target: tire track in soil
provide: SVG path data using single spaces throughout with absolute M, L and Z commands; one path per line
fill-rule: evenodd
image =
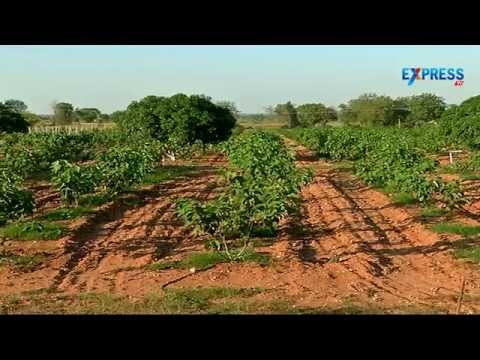
M 207 199 L 214 195 L 213 190 L 216 186 L 216 175 L 209 174 L 208 171 L 195 178 L 179 179 L 157 185 L 152 190 L 145 192 L 142 205 L 130 209 L 126 206 L 118 206 L 113 209 L 97 215 L 93 223 L 88 224 L 77 231 L 66 242 L 64 254 L 70 256 L 65 264 L 55 277 L 51 288 L 69 292 L 104 290 L 106 286 L 110 291 L 115 287 L 116 277 L 122 268 L 138 268 L 166 255 L 186 240 L 189 240 L 189 233 L 175 218 L 175 199 L 180 196 Z
M 308 246 L 310 261 L 320 265 L 310 271 L 327 272 L 330 278 L 335 280 L 327 285 L 319 283 L 315 286 L 317 290 L 342 296 L 352 294 L 366 301 L 373 299 L 385 305 L 397 306 L 401 304 L 423 305 L 430 307 L 434 305 L 453 310 L 459 289 L 460 279 L 467 272 L 469 295 L 479 295 L 480 275 L 469 267 L 455 260 L 449 252 L 454 245 L 454 241 L 446 241 L 446 237 L 429 231 L 406 210 L 392 205 L 387 196 L 362 184 L 352 176 L 320 166 L 316 173 L 315 180 L 301 191 L 304 199 L 302 225 L 307 228 L 319 229 L 323 227 L 325 231 L 300 239 L 300 248 L 292 246 L 291 251 L 296 253 L 298 258 L 302 259 L 303 246 Z M 292 146 L 296 148 L 298 163 L 307 166 L 322 164 L 306 148 L 287 141 Z M 464 304 L 464 309 L 478 312 L 480 304 Z M 294 244 L 299 242 L 298 236 L 289 235 L 289 241 Z M 334 289 L 325 289 L 333 285 Z

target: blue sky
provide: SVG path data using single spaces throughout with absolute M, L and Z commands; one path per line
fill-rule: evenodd
M 445 98 L 448 103 L 458 103 L 471 96 L 480 94 L 480 46 L 271 46 L 267 45 L 247 46 L 8 46 L 0 45 L 0 101 L 11 98 L 24 100 L 31 111 L 38 113 L 50 113 L 53 101 L 71 102 L 75 107 L 95 107 L 107 113 L 123 109 L 132 101 L 148 95 L 172 95 L 180 92 L 188 94 L 206 94 L 217 100 L 229 100 L 235 102 L 242 112 L 261 112 L 266 106 L 288 101 L 298 104 L 309 102 L 321 102 L 330 106 L 336 106 L 368 91 L 395 97 L 430 92 Z M 419 81 L 409 88 L 401 78 L 401 67 L 464 67 L 465 79 L 463 87 L 454 87 L 452 81 Z

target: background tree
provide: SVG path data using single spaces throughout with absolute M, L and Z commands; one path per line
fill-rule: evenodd
M 12 110 L 8 107 L 1 103 L 0 104 L 0 132 L 27 132 L 29 125 L 22 114 Z
M 337 115 L 335 109 L 331 108 L 328 108 L 324 105 L 320 103 L 317 104 L 313 103 L 309 104 L 304 104 L 297 107 L 296 110 L 297 111 L 299 124 L 304 127 L 311 127 L 316 125 L 325 126 L 328 122 L 337 120 Z
M 98 120 L 99 122 L 106 123 L 111 121 L 110 115 L 106 114 L 101 114 L 99 119 Z
M 440 133 L 441 135 L 451 139 L 453 143 L 459 141 L 463 141 L 473 148 L 480 149 L 480 96 L 475 96 L 466 100 L 456 107 L 456 105 L 450 106 L 447 110 L 443 112 L 442 116 L 439 122 Z
M 250 122 L 256 123 L 260 123 L 266 120 L 267 119 L 267 115 L 266 114 L 258 113 L 255 113 L 251 114 L 243 114 L 239 115 L 239 119 L 238 117 L 239 122 L 248 123 L 252 123 Z
M 215 103 L 217 105 L 224 108 L 228 109 L 234 116 L 238 120 L 240 116 L 240 112 L 236 106 L 234 102 L 228 101 L 219 101 Z
M 197 140 L 207 143 L 217 142 L 228 138 L 236 123 L 236 119 L 229 109 L 214 104 L 209 97 L 202 95 L 192 95 L 179 94 L 169 97 L 148 96 L 141 100 L 132 102 L 127 109 L 117 120 L 122 130 L 127 133 L 149 135 L 161 140 L 173 141 L 179 144 L 193 143 Z
M 274 107 L 273 111 L 276 116 L 277 120 L 281 122 L 285 122 L 289 128 L 293 128 L 299 126 L 298 115 L 295 107 L 290 101 L 284 104 L 278 104 Z
M 30 112 L 26 112 L 22 114 L 25 119 L 29 124 L 29 125 L 33 126 L 44 123 L 45 122 L 43 118 L 38 115 Z
M 78 109 L 78 107 L 75 111 L 75 117 L 78 121 L 83 122 L 91 123 L 94 122 L 99 122 L 102 116 L 102 115 L 101 111 L 95 108 L 86 108 Z
M 443 98 L 440 97 L 433 94 L 425 93 L 424 94 L 401 98 L 397 99 L 401 104 L 407 107 L 409 111 L 408 115 L 405 119 L 405 123 L 408 125 L 417 126 L 433 121 L 439 120 L 447 106 Z
M 115 123 L 121 123 L 121 117 L 127 112 L 125 111 L 115 111 L 109 115 L 109 121 L 111 121 Z
M 271 106 L 266 106 L 264 109 L 267 116 L 274 116 L 275 114 L 275 107 Z
M 294 128 L 299 126 L 299 124 L 297 112 L 295 107 L 291 102 L 287 102 L 285 105 L 285 109 L 288 116 L 288 124 L 290 128 Z
M 74 109 L 72 105 L 72 104 L 61 102 L 60 103 L 56 103 L 54 107 L 54 123 L 57 125 L 67 124 L 71 124 L 75 119 Z
M 18 113 L 22 113 L 26 112 L 28 108 L 26 104 L 22 101 L 21 100 L 9 99 L 4 102 L 4 106 L 5 106 L 11 110 Z
M 396 125 L 406 114 L 400 110 L 402 105 L 391 98 L 387 96 L 381 96 L 374 94 L 364 94 L 359 97 L 350 101 L 346 104 L 341 104 L 340 109 L 339 117 L 341 121 L 348 125 L 359 126 L 381 126 Z
M 474 115 L 480 115 L 480 95 L 478 95 L 470 98 L 462 102 L 458 107 L 461 116 Z

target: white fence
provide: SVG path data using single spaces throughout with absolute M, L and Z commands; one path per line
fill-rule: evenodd
M 110 129 L 116 126 L 114 123 L 78 123 L 70 125 L 46 126 L 37 126 L 29 127 L 29 133 L 56 133 L 63 132 L 72 133 L 76 133 L 94 130 L 101 130 Z

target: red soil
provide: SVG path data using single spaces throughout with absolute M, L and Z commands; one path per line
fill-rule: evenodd
M 396 309 L 406 306 L 429 309 L 437 308 L 454 313 L 463 275 L 467 278 L 462 313 L 480 312 L 480 273 L 471 266 L 455 259 L 451 253 L 457 246 L 468 241 L 456 236 L 439 235 L 431 231 L 417 218 L 412 210 L 393 206 L 387 196 L 366 186 L 351 176 L 333 169 L 326 163 L 316 160 L 312 153 L 297 145 L 296 150 L 299 165 L 313 166 L 316 170 L 315 180 L 303 189 L 303 215 L 301 220 L 287 219 L 282 222 L 281 231 L 274 245 L 258 249 L 273 255 L 273 265 L 264 267 L 253 263 L 220 264 L 206 271 L 198 272 L 176 283 L 171 287 L 206 287 L 210 286 L 259 287 L 271 289 L 265 297 L 277 299 L 287 296 L 294 299 L 299 306 L 320 307 L 342 304 L 345 299 L 354 299 L 360 306 L 376 304 L 385 308 Z M 29 244 L 10 242 L 10 248 L 27 253 L 43 252 L 48 259 L 40 268 L 24 274 L 8 267 L 0 267 L 0 294 L 45 288 L 51 288 L 68 293 L 93 292 L 109 292 L 136 298 L 152 292 L 160 292 L 163 284 L 187 274 L 189 270 L 175 270 L 149 271 L 144 266 L 159 259 L 180 258 L 189 252 L 202 250 L 203 239 L 194 237 L 174 215 L 175 198 L 188 196 L 204 199 L 213 198 L 218 190 L 215 174 L 206 169 L 193 179 L 180 179 L 160 184 L 137 195 L 143 200 L 142 204 L 132 207 L 117 205 L 101 210 L 92 218 L 79 223 L 69 236 L 58 241 Z

